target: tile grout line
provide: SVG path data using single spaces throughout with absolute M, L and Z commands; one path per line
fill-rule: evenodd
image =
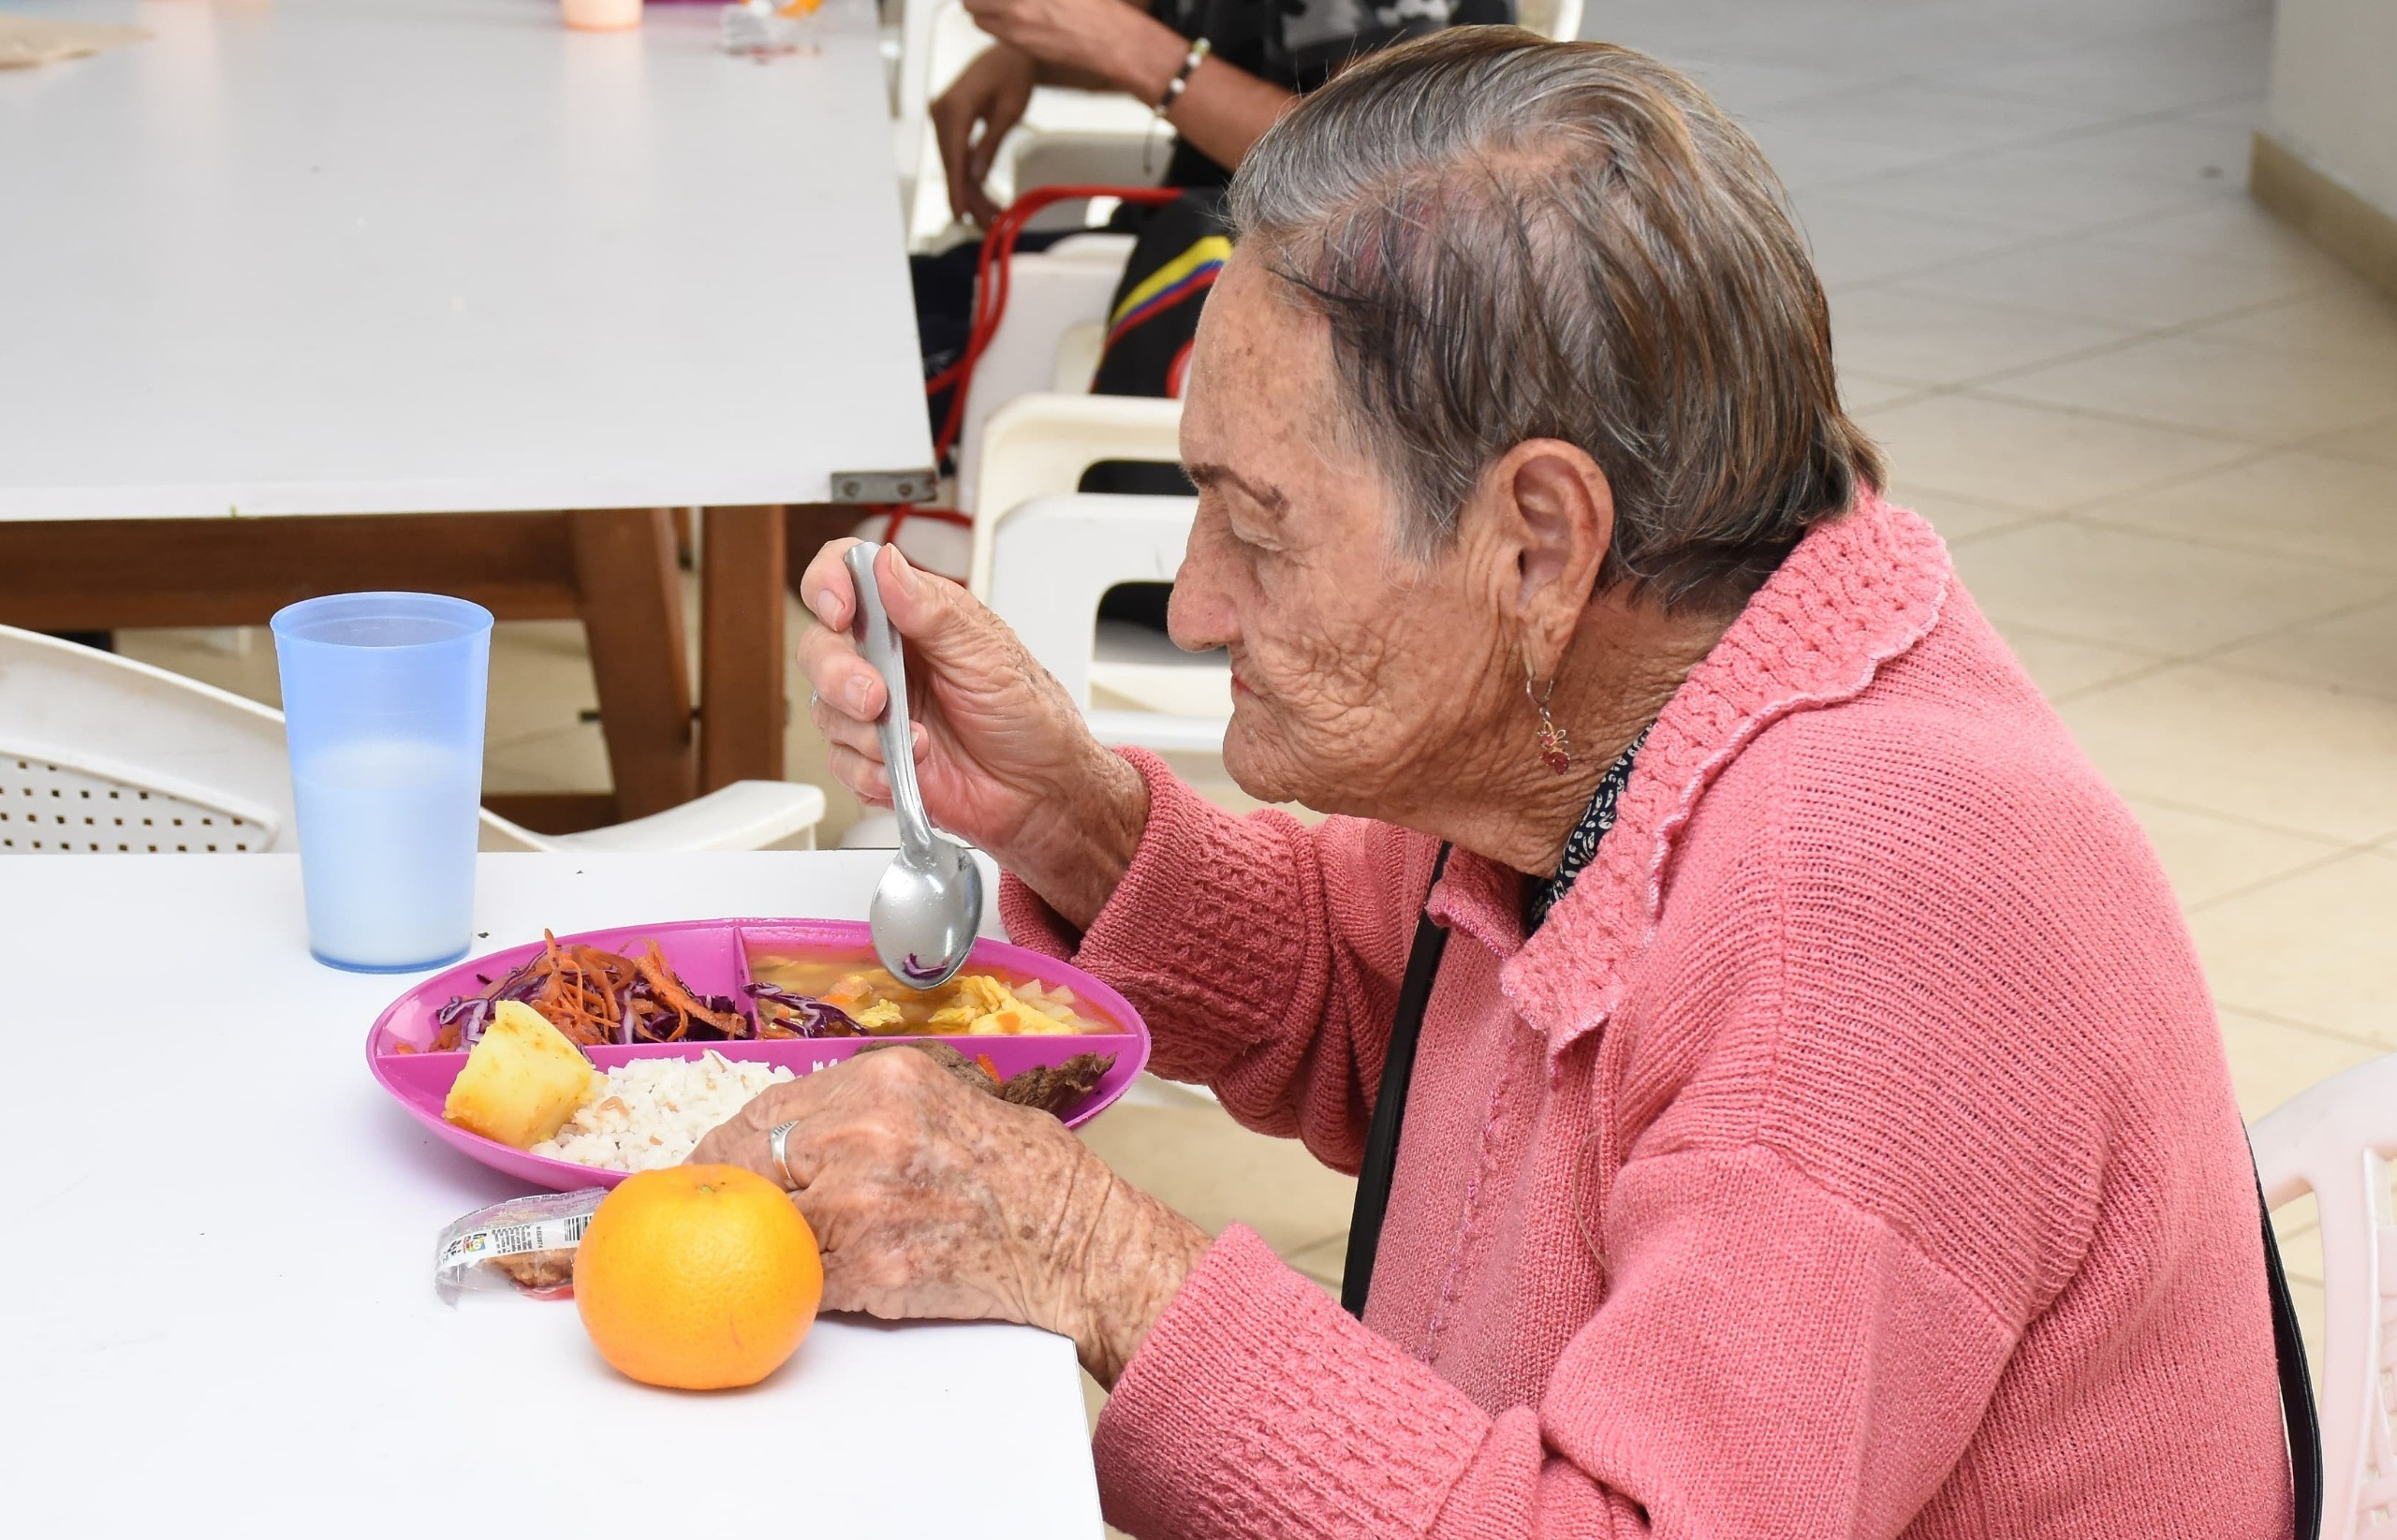
M 2169 490 L 2287 454 L 2302 453 L 2370 469 L 2386 469 L 2382 462 L 2319 447 L 2324 439 L 2355 432 L 2355 427 L 2335 428 L 2306 437 L 2271 444 L 2169 424 L 2011 397 L 1974 393 L 1979 377 L 1952 386 L 1924 387 L 1917 394 L 1859 411 L 1858 418 L 1898 409 L 1934 398 L 1954 397 L 2030 408 L 2065 417 L 2081 416 L 2127 426 L 2162 428 L 2187 437 L 2207 438 L 2247 452 L 2229 460 L 2183 471 L 2054 507 L 2035 509 L 1993 499 L 1984 492 L 1961 491 L 1926 482 L 1912 483 L 1916 491 L 1953 497 L 2024 517 L 2000 529 L 1977 532 L 1947 541 L 1952 547 L 1993 537 L 2036 523 L 2067 519 L 2116 533 L 2133 533 L 2252 554 L 2274 554 L 2288 560 L 2322 562 L 2320 557 L 2195 535 L 2167 535 L 2140 526 L 2114 526 L 2093 515 L 2105 505 Z M 2051 362 L 2067 362 L 2118 349 L 2110 346 L 2055 358 Z M 2222 318 L 2234 318 L 2239 313 L 2227 313 Z
M 2218 1017 L 2223 1010 L 2234 1011 L 2284 1029 L 2295 1030 L 2353 1046 L 2374 1049 L 2385 1053 L 2395 1051 L 2390 1044 L 2376 1037 L 2325 1026 L 2243 1005 L 2228 1004 L 2217 999 L 2213 1001 Z
M 2256 437 L 2213 427 L 2010 394 L 1998 388 L 2007 381 L 2052 368 L 2118 354 L 2153 342 L 2189 336 L 2189 328 L 2239 317 L 2253 311 L 2236 311 L 2057 355 L 2036 362 L 1973 376 L 1945 386 L 1924 386 L 1916 395 L 1863 409 L 1866 415 L 1890 411 L 1941 397 L 1981 401 L 2217 442 L 2237 447 L 2270 452 L 2288 450 L 2316 440 L 2374 425 L 2376 418 L 2290 437 Z M 2233 343 L 2214 342 L 2210 345 L 2266 352 L 2273 351 Z M 2110 497 L 2129 495 L 2142 487 L 2105 494 Z
M 1814 184 L 1826 193 L 1867 184 L 1875 181 L 1956 168 L 2022 151 L 2068 147 L 2073 142 L 2132 129 L 2186 121 L 2183 114 L 2211 110 L 2243 97 L 2229 95 L 2195 106 L 2139 111 L 1950 154 L 1891 170 L 1867 173 L 1843 181 Z M 1919 87 L 1934 92 L 1944 90 L 2025 105 L 2069 110 L 2068 104 L 2010 93 L 1998 94 L 1907 70 L 1875 90 L 1887 89 L 1891 85 Z M 1840 88 L 1777 105 L 1774 110 L 1811 107 L 1857 94 L 1855 88 Z M 1733 113 L 1743 127 L 1749 117 L 1762 115 Z
M 2321 610 L 2310 616 L 2182 654 L 2173 659 L 2176 665 L 2219 665 L 2219 659 L 2227 653 L 2289 635 L 2294 632 L 2327 622 L 2344 619 L 2382 605 L 2397 593 L 2397 578 L 2389 579 L 2390 586 L 2367 597 Z M 2316 685 L 2303 686 L 2339 695 L 2349 693 Z
M 2220 661 L 2225 653 L 2287 636 L 2304 628 L 2345 618 L 2379 606 L 2397 595 L 2397 578 L 2391 579 L 2390 588 L 2361 599 L 2273 627 L 2184 653 L 2166 656 L 2154 664 L 2110 681 L 2065 693 L 2053 699 L 2052 704 L 2086 698 L 2097 693 L 2151 679 L 2175 668 L 2189 667 L 2213 667 L 2279 685 L 2352 697 L 2351 692 L 2261 673 Z M 2107 638 L 2085 637 L 2050 627 L 2032 627 L 2054 638 L 2113 647 L 2125 646 Z M 2146 650 L 2128 646 L 2123 650 L 2141 652 Z M 2057 521 L 2073 521 L 2066 515 Z
M 2210 534 L 2165 532 L 2149 526 L 2110 522 L 2098 511 L 2096 505 L 2084 505 L 2074 510 L 2053 516 L 2059 521 L 2068 521 L 2112 534 L 2136 535 L 2192 545 L 2233 554 L 2269 556 L 2282 560 L 2336 566 L 2344 563 L 2311 552 L 2293 553 L 2286 548 L 2248 542 Z M 2220 470 L 2240 469 L 2289 451 L 2275 450 L 2215 469 Z M 2142 493 L 2169 491 L 2169 486 L 2160 485 L 2142 490 Z M 2397 582 L 2397 565 L 2383 569 Z M 2360 560 L 2359 565 L 2379 567 L 2379 563 Z
M 2360 854 L 2370 854 L 2371 846 L 2366 844 L 2333 850 L 2272 874 L 2214 896 L 2199 903 L 2183 905 L 2184 917 L 2198 915 L 2235 901 L 2249 897 L 2268 887 L 2315 873 Z
M 2259 831 L 2336 847 L 2331 854 L 2345 856 L 2374 850 L 2386 842 L 2385 835 L 2369 836 L 2362 842 L 2353 842 L 2312 830 L 2278 824 L 2245 814 L 2229 813 L 2191 803 L 2169 796 L 2144 792 L 2120 793 L 2127 802 L 2134 799 L 2186 814 L 2202 816 Z
M 1941 257 L 1916 267 L 1904 268 L 1842 286 L 1856 290 L 1915 281 L 1948 269 L 2023 253 L 2066 241 L 2083 240 L 2131 226 L 2193 211 L 2205 205 L 2227 200 L 2224 194 L 2217 193 L 2196 198 L 2185 204 L 2172 205 L 2132 219 L 2101 222 L 2094 225 L 2041 232 L 1963 257 Z M 1864 208 L 1896 217 L 1919 217 L 1925 211 L 1907 211 L 1891 206 L 1867 203 Z M 1801 235 L 1807 231 L 1802 209 L 1796 211 Z M 1809 235 L 1809 257 L 1813 257 L 1813 242 Z M 1798 196 L 1793 194 L 1790 199 L 1795 206 Z

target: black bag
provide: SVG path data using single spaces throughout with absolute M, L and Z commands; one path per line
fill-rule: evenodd
M 1427 891 L 1402 984 L 1359 1180 L 1342 1287 L 1342 1307 L 1361 1321 L 1390 1190 L 1404 1106 L 1428 998 L 1445 948 L 1448 931 L 1429 915 Z M 2319 1426 L 2297 1319 L 2259 1180 L 2257 1193 L 2284 1422 L 2293 1478 L 2296 1540 L 2319 1540 L 2324 1484 Z M 1430 886 L 1436 888 L 1450 851 L 1444 843 L 1436 857 Z
M 1183 394 L 1198 322 L 1206 296 L 1230 249 L 1222 189 L 1198 189 L 1143 215 L 1124 275 L 1110 302 L 1107 336 L 1092 386 L 1092 394 L 1177 399 Z M 1091 467 L 1079 482 L 1079 491 L 1122 494 L 1196 495 L 1178 464 L 1108 461 Z
M 1110 306 L 1107 336 L 1092 385 L 1092 394 L 1180 399 L 1186 377 L 1190 349 L 1205 296 L 1231 250 L 1223 189 L 1197 189 L 1154 210 L 1142 211 L 1132 253 Z
M 1179 399 L 1183 392 L 1198 322 L 1207 293 L 1230 249 L 1222 188 L 1187 190 L 1175 201 L 1152 211 L 1139 211 L 1136 243 L 1110 304 L 1108 335 L 1093 381 L 1092 394 Z M 1118 494 L 1191 496 L 1197 491 L 1176 463 L 1115 461 L 1095 463 L 1080 477 L 1078 491 Z M 1098 616 L 1165 631 L 1169 583 L 1123 584 L 1103 597 Z

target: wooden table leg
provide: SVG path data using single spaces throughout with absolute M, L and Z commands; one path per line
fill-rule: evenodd
M 804 572 L 823 545 L 831 540 L 851 535 L 870 510 L 856 505 L 791 505 L 787 511 L 787 558 L 790 591 L 798 594 Z
M 714 507 L 704 510 L 700 552 L 702 599 L 699 787 L 705 793 L 743 779 L 779 781 L 785 776 L 787 515 L 782 506 Z
M 586 630 L 613 777 L 618 816 L 628 820 L 679 805 L 695 795 L 690 687 L 672 517 L 668 509 L 577 510 L 569 519 L 581 617 Z

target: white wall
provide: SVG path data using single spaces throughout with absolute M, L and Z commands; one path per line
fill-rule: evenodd
M 2266 123 L 2267 130 L 2281 145 L 2384 211 L 2397 216 L 2397 0 L 2279 0 Z

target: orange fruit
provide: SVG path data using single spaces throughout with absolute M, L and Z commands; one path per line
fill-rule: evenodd
M 641 1383 L 684 1390 L 748 1386 L 773 1373 L 794 1352 L 815 1318 L 823 1288 L 821 1260 L 812 1230 L 784 1192 L 772 1182 L 740 1166 L 682 1166 L 634 1174 L 615 1188 L 596 1210 L 576 1255 L 573 1291 L 584 1327 L 603 1358 L 621 1372 Z

